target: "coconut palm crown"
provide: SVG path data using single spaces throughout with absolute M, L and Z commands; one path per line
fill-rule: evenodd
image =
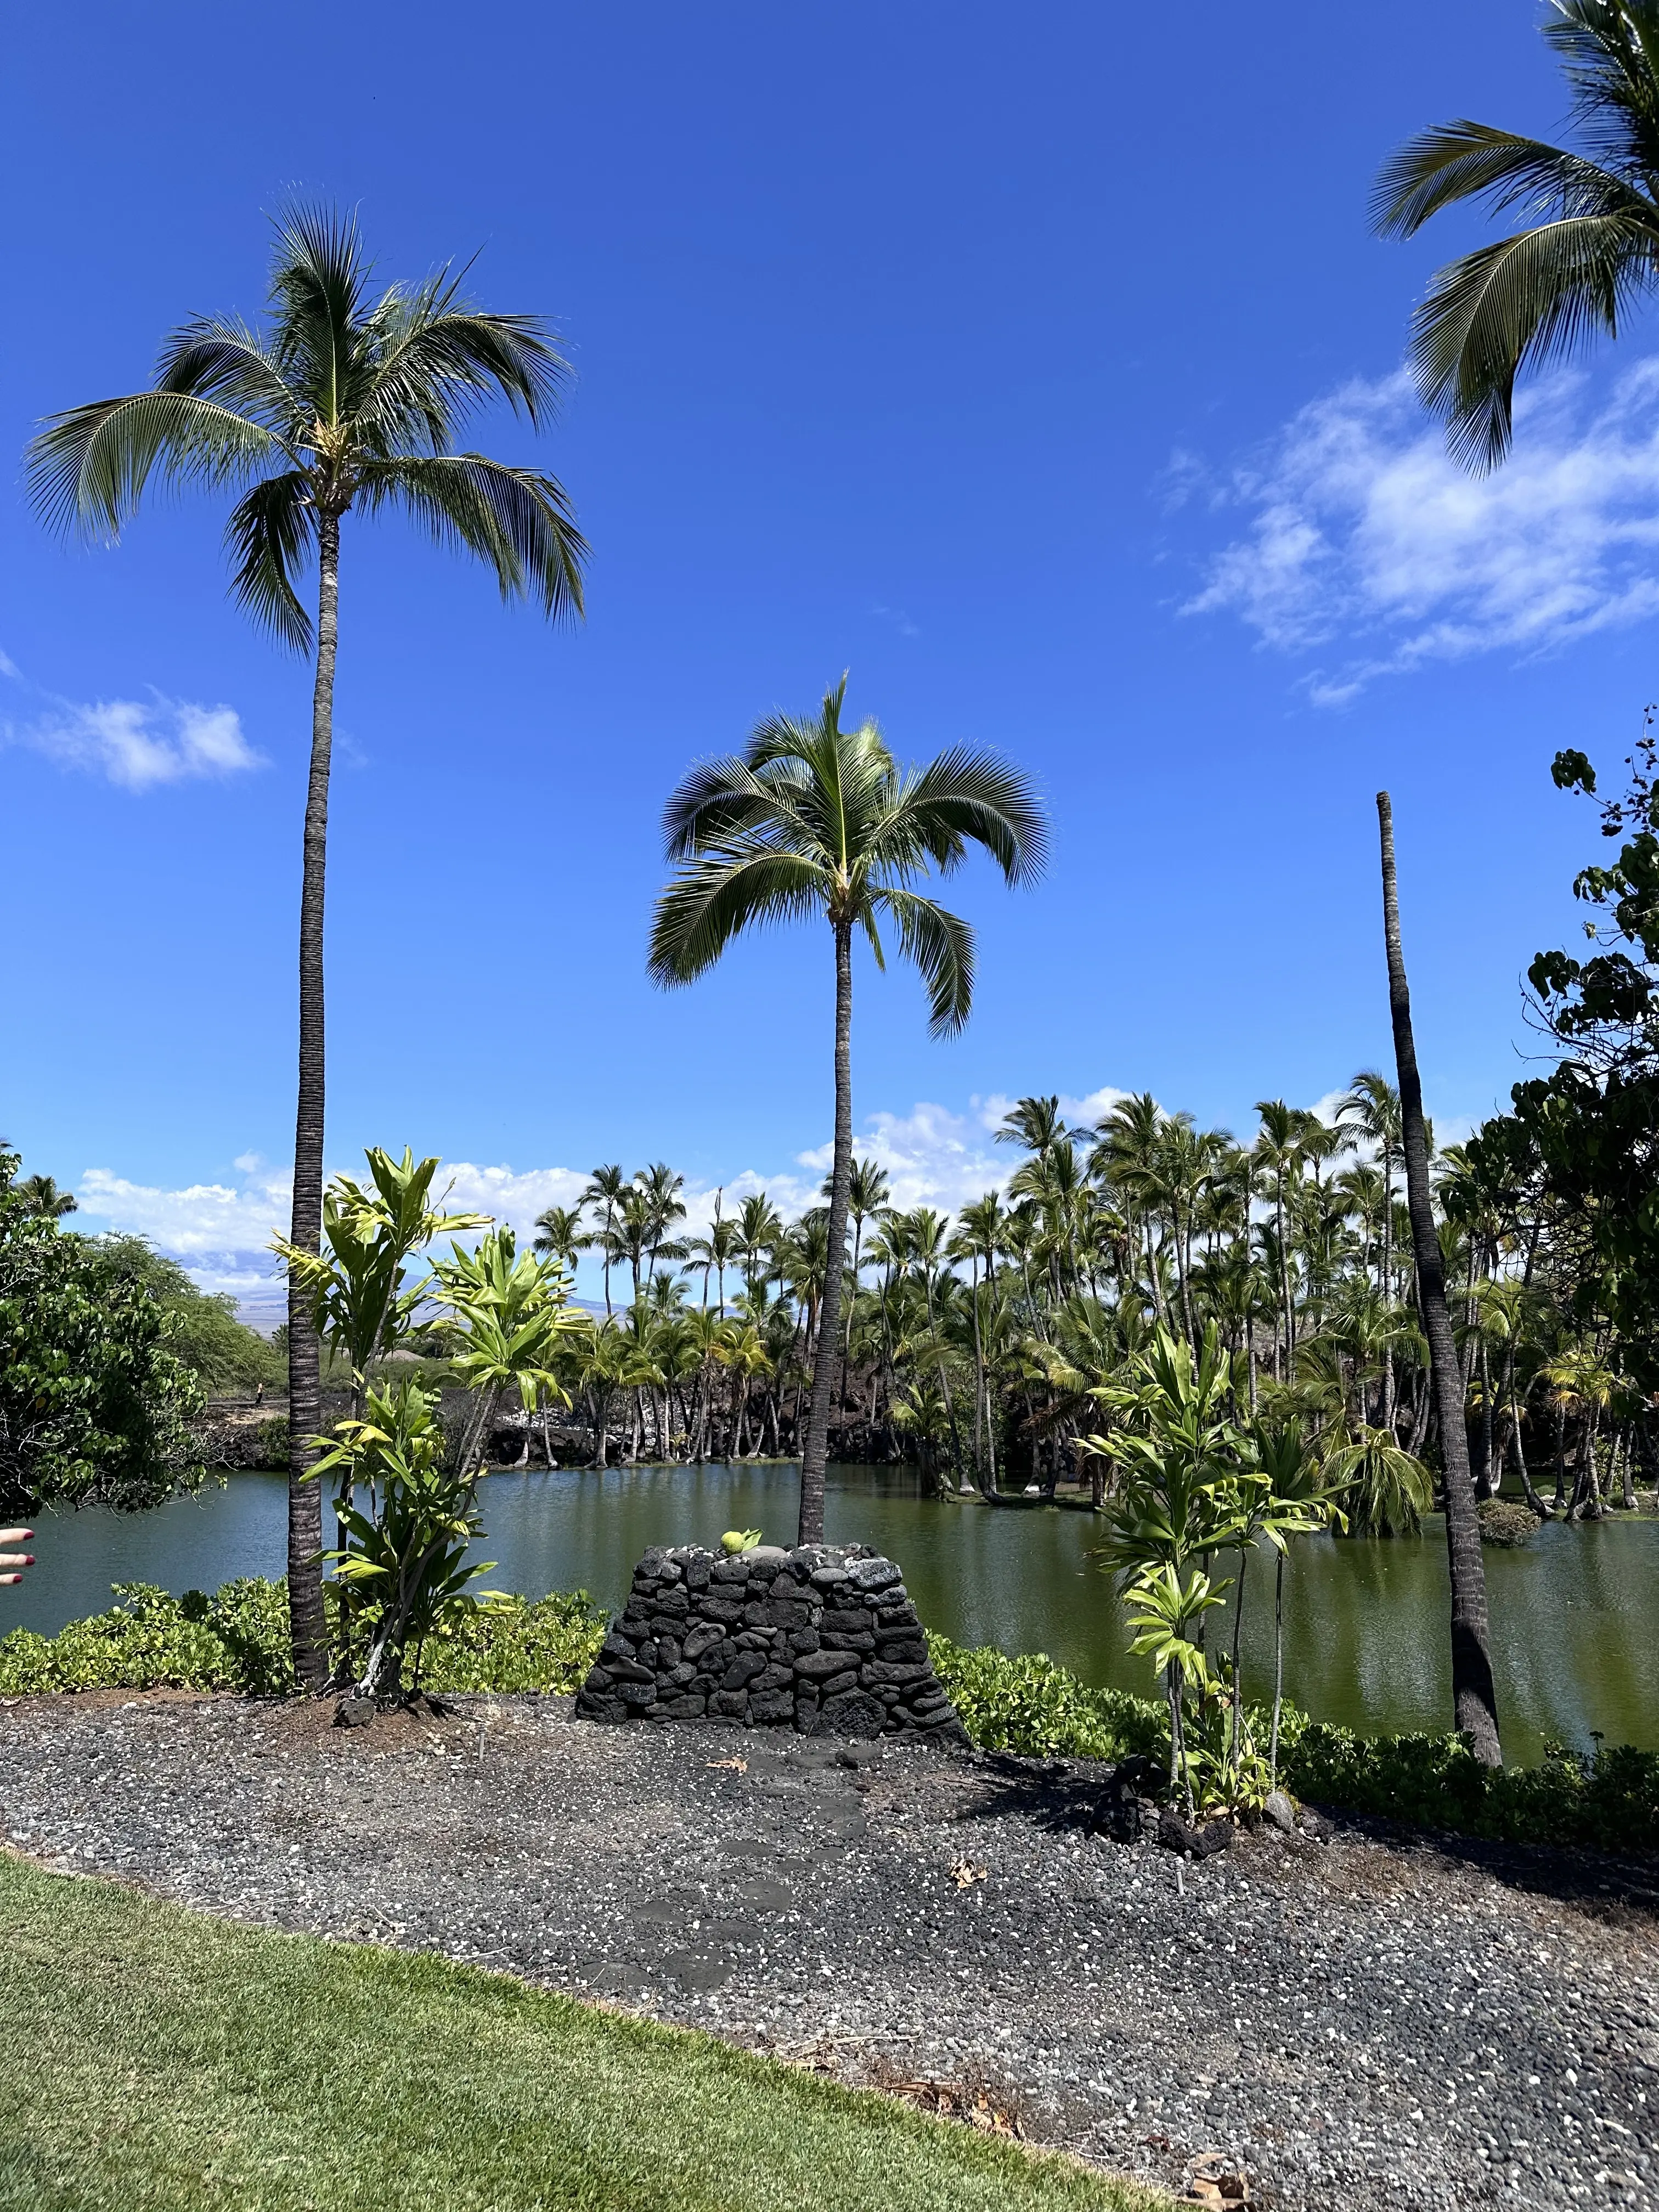
M 315 653 L 310 766 L 304 830 L 299 948 L 299 1079 L 290 1246 L 315 1254 L 321 1233 L 325 1104 L 323 931 L 341 526 L 345 515 L 399 509 L 444 546 L 469 551 L 493 572 L 505 598 L 526 597 L 550 618 L 580 611 L 585 548 L 561 486 L 549 475 L 453 448 L 465 422 L 483 402 L 503 398 L 535 427 L 551 414 L 568 371 L 544 323 L 535 317 L 486 313 L 470 303 L 448 270 L 374 295 L 355 222 L 325 210 L 297 207 L 278 219 L 263 331 L 234 317 L 196 318 L 166 340 L 150 389 L 89 403 L 48 418 L 29 450 L 29 475 L 37 507 L 49 526 L 113 543 L 151 482 L 236 494 L 225 530 L 233 597 L 285 645 Z M 296 1675 L 315 1687 L 326 1672 L 319 1486 L 308 1479 L 320 1417 L 319 1356 L 304 1290 L 289 1278 L 289 1587 Z M 313 560 L 318 571 L 315 629 L 298 587 Z
M 1453 453 L 1480 470 L 1500 463 L 1510 445 L 1515 380 L 1522 369 L 1576 353 L 1599 334 L 1616 337 L 1638 301 L 1659 287 L 1659 0 L 1549 0 L 1555 18 L 1544 27 L 1571 86 L 1583 153 L 1463 118 L 1413 137 L 1384 164 L 1373 198 L 1373 216 L 1382 234 L 1409 238 L 1439 210 L 1465 201 L 1481 203 L 1497 213 L 1521 208 L 1532 220 L 1510 235 L 1461 257 L 1437 271 L 1414 319 L 1413 366 L 1424 403 L 1445 420 Z
M 918 968 L 929 997 L 932 1033 L 948 1034 L 965 1024 L 973 1000 L 975 948 L 971 927 L 914 887 L 920 878 L 954 872 L 975 844 L 988 853 L 1012 886 L 1034 879 L 1046 860 L 1047 831 L 1042 805 L 1028 777 L 988 752 L 955 745 L 921 769 L 901 768 L 873 721 L 848 731 L 841 726 L 845 674 L 813 718 L 773 716 L 758 724 L 743 753 L 698 763 L 674 792 L 665 811 L 666 856 L 678 869 L 658 900 L 648 951 L 652 978 L 665 988 L 689 984 L 708 970 L 737 936 L 757 926 L 817 917 L 830 924 L 836 959 L 836 1125 L 824 1281 L 808 1427 L 803 1449 L 799 1541 L 823 1538 L 823 1478 L 840 1340 L 840 1308 L 852 1163 L 850 1042 L 853 934 L 862 931 L 879 968 L 885 968 L 884 926 L 901 954 Z

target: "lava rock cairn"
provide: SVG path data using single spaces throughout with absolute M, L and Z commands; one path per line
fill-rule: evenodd
M 966 1735 L 929 1662 L 925 1636 L 897 1565 L 861 1547 L 762 1547 L 731 1557 L 695 1547 L 647 1550 L 636 1567 L 628 1604 L 609 1632 L 575 1704 L 576 1717 L 599 1722 L 708 1720 L 738 1725 L 790 1725 L 802 1734 L 866 1737 L 902 1732 L 960 1744 Z

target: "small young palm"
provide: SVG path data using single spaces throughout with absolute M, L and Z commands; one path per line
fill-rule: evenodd
M 835 1144 L 825 1269 L 808 1429 L 803 1452 L 799 1541 L 823 1540 L 824 1470 L 840 1334 L 841 1293 L 853 1152 L 850 1056 L 853 939 L 862 929 L 880 967 L 885 964 L 880 924 L 890 924 L 901 952 L 918 967 L 928 990 L 933 1034 L 959 1030 L 970 1012 L 975 945 L 969 925 L 911 887 L 918 878 L 954 871 L 974 842 L 989 853 L 1012 885 L 1030 880 L 1042 869 L 1046 828 L 1036 791 L 1024 774 L 985 753 L 954 746 L 921 769 L 901 769 L 874 723 L 842 728 L 845 676 L 813 719 L 775 716 L 759 724 L 743 754 L 702 763 L 684 778 L 665 810 L 667 856 L 679 869 L 658 901 L 650 943 L 650 974 L 663 987 L 690 984 L 714 963 L 734 938 L 758 924 L 820 917 L 832 930 L 836 975 Z

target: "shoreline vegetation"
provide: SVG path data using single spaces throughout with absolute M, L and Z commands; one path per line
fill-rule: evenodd
M 1279 1779 L 1291 1794 L 1323 1811 L 1498 1843 L 1592 1850 L 1618 1856 L 1659 1856 L 1659 1753 L 1600 1744 L 1587 1756 L 1551 1745 L 1538 1766 L 1492 1769 L 1455 1734 L 1365 1737 L 1282 1705 L 1279 1717 Z M 278 1581 L 247 1578 L 179 1598 L 147 1585 L 118 1586 L 115 1607 L 46 1638 L 20 1628 L 0 1639 L 0 1698 L 106 1691 L 186 1690 L 270 1700 L 295 1695 L 285 1587 Z M 928 1656 L 977 1751 L 1038 1760 L 1170 1761 L 1170 1712 L 1164 1701 L 1091 1686 L 1042 1654 L 1008 1655 L 991 1647 L 967 1648 L 930 1632 Z M 581 1591 L 530 1601 L 514 1595 L 435 1637 L 423 1657 L 422 1680 L 427 1695 L 570 1695 L 580 1686 L 607 1632 L 608 1617 Z M 1264 1732 L 1269 1717 L 1256 1711 L 1253 1724 Z

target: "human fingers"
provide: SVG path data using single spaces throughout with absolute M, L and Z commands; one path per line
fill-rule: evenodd
M 0 1553 L 0 1567 L 26 1567 L 34 1564 L 34 1555 L 28 1553 Z M 19 1577 L 13 1577 L 14 1581 Z
M 0 1545 L 8 1545 L 30 1540 L 36 1533 L 30 1528 L 0 1528 Z

